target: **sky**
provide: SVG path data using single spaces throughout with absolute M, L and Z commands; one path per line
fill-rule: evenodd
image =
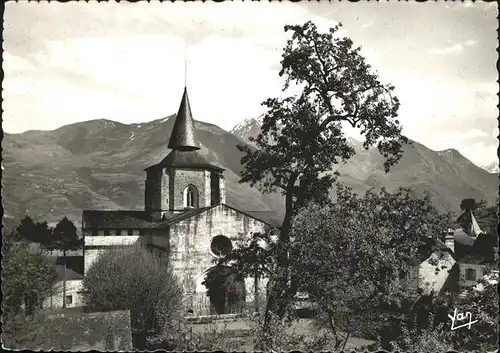
M 281 95 L 282 79 L 278 76 L 282 50 L 289 36 L 284 30 L 285 24 L 302 24 L 311 19 L 322 31 L 342 22 L 342 34 L 350 37 L 379 75 L 382 82 L 393 84 L 401 104 L 399 115 L 404 134 L 434 150 L 454 148 L 479 166 L 497 162 L 498 110 L 496 4 L 465 2 L 391 3 L 303 2 L 299 3 L 237 2 L 219 3 L 149 3 L 145 2 L 97 3 L 70 2 L 64 3 L 7 2 L 4 14 L 3 71 L 3 130 L 11 134 L 31 130 L 51 130 L 72 123 L 96 119 L 107 119 L 129 124 L 156 120 L 176 113 L 186 82 L 195 119 L 215 124 L 228 131 L 242 120 L 259 117 L 265 111 L 261 104 L 264 99 Z

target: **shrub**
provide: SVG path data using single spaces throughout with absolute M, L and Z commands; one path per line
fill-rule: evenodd
M 149 249 L 141 245 L 135 245 L 130 247 L 110 250 L 100 255 L 95 262 L 89 269 L 83 281 L 83 296 L 85 304 L 90 311 L 101 311 L 130 310 L 131 314 L 134 348 L 145 349 L 148 340 L 159 340 L 166 339 L 178 333 L 183 311 L 182 304 L 182 289 L 175 276 L 169 263 L 167 254 Z
M 264 318 L 261 316 L 253 316 L 250 320 L 250 325 L 255 334 L 254 339 L 255 349 L 263 351 L 294 351 L 298 350 L 305 351 L 318 351 L 331 349 L 335 344 L 335 337 L 331 332 L 319 331 L 313 335 L 301 333 L 294 331 L 290 332 L 292 318 L 280 319 L 276 314 L 271 314 L 271 323 L 267 330 L 263 324 Z

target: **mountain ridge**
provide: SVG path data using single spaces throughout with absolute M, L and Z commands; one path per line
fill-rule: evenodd
M 125 124 L 106 119 L 97 119 L 66 125 L 51 131 L 28 131 L 18 134 L 5 134 L 2 143 L 4 168 L 2 182 L 3 189 L 4 223 L 16 221 L 28 214 L 34 218 L 55 222 L 66 216 L 79 225 L 82 209 L 143 209 L 144 195 L 145 168 L 157 163 L 169 153 L 168 144 L 174 115 L 144 123 Z M 390 186 L 389 189 L 399 186 L 416 186 L 416 193 L 421 194 L 424 189 L 429 188 L 436 199 L 436 205 L 442 210 L 459 210 L 460 200 L 468 197 L 492 199 L 491 194 L 496 197 L 497 180 L 495 176 L 476 170 L 463 161 L 453 166 L 435 152 L 416 142 L 413 147 L 405 146 L 407 152 L 400 163 L 388 174 L 383 173 L 382 166 L 383 159 L 376 150 L 356 149 L 357 154 L 344 165 L 337 166 L 342 174 L 340 180 L 351 186 L 359 193 L 373 187 Z M 225 173 L 228 204 L 242 210 L 274 210 L 283 215 L 283 200 L 280 194 L 263 195 L 255 188 L 239 183 L 239 174 L 243 167 L 240 162 L 243 155 L 235 146 L 243 143 L 256 129 L 243 129 L 247 135 L 240 136 L 224 130 L 213 124 L 196 121 L 197 136 L 202 146 L 201 152 L 209 161 L 226 169 Z M 439 170 L 442 175 L 431 175 Z

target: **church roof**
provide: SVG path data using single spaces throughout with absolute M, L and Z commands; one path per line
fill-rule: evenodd
M 273 227 L 280 228 L 283 222 L 283 217 L 281 217 L 274 211 L 258 211 L 244 210 L 240 210 L 224 204 L 224 206 L 228 207 L 238 212 L 246 215 L 257 220 L 267 224 Z
M 82 229 L 89 229 L 93 228 L 100 229 L 140 229 L 149 228 L 152 222 L 149 214 L 144 211 L 123 211 L 101 210 L 83 210 L 83 216 Z
M 152 221 L 149 213 L 145 211 L 121 211 L 99 210 L 83 210 L 83 229 L 97 229 L 101 230 L 110 229 L 159 229 L 166 228 L 171 225 L 184 220 L 195 216 L 217 206 L 215 206 L 192 209 L 177 213 L 171 212 L 165 212 L 165 219 L 161 221 Z M 269 225 L 273 227 L 281 227 L 282 219 L 273 211 L 241 211 L 222 203 L 222 206 L 230 208 L 240 213 L 248 216 Z
M 180 213 L 168 212 L 165 213 L 165 220 L 161 221 L 152 221 L 149 213 L 145 211 L 120 211 L 98 210 L 83 210 L 83 229 L 154 229 L 163 228 L 169 225 L 191 217 L 197 214 L 201 213 L 210 208 L 209 206 L 204 208 L 191 209 Z
M 185 88 L 177 115 L 175 121 L 168 147 L 174 150 L 185 151 L 200 150 L 200 145 L 196 135 L 191 109 L 187 92 L 187 88 Z
M 183 151 L 173 150 L 160 162 L 153 166 L 146 168 L 146 170 L 153 168 L 175 167 L 178 168 L 187 168 L 202 169 L 218 171 L 220 172 L 224 170 L 224 169 L 212 164 L 205 159 L 198 151 Z

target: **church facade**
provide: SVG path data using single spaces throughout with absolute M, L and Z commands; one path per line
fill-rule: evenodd
M 201 148 L 198 140 L 187 93 L 185 89 L 169 142 L 170 153 L 157 164 L 146 168 L 145 195 L 145 209 L 141 211 L 115 210 L 84 210 L 82 217 L 82 231 L 84 238 L 84 265 L 86 273 L 98 256 L 107 250 L 119 246 L 130 246 L 138 242 L 168 253 L 175 273 L 184 289 L 186 309 L 194 315 L 221 314 L 227 313 L 228 308 L 220 305 L 215 310 L 206 294 L 207 289 L 202 283 L 208 273 L 214 269 L 213 260 L 232 250 L 237 244 L 238 239 L 249 237 L 254 232 L 262 232 L 270 228 L 280 226 L 273 212 L 259 211 L 242 211 L 226 204 L 224 169 L 210 163 L 198 152 Z M 255 301 L 255 290 L 261 291 L 265 284 L 263 280 L 258 286 L 252 277 L 241 280 L 243 299 L 249 306 Z

